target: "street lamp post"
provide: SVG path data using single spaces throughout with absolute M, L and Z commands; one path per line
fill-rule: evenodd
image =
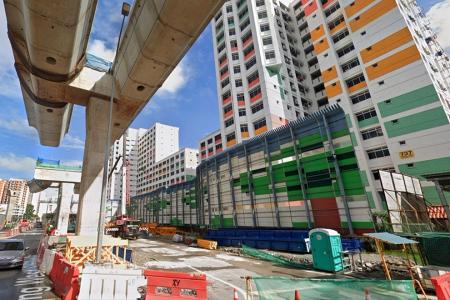
M 103 170 L 102 185 L 101 199 L 100 208 L 100 215 L 99 217 L 98 232 L 96 254 L 96 263 L 101 263 L 101 258 L 103 241 L 104 233 L 104 225 L 106 213 L 105 210 L 107 193 L 106 192 L 107 188 L 109 155 L 111 145 L 112 117 L 114 97 L 115 88 L 114 71 L 114 67 L 120 42 L 125 19 L 129 14 L 130 8 L 130 4 L 123 2 L 122 7 L 121 13 L 123 17 L 120 30 L 116 48 L 116 55 L 110 68 L 109 72 L 111 76 L 111 92 L 109 110 L 108 124 L 107 131 L 107 140 L 105 144 L 105 154 Z

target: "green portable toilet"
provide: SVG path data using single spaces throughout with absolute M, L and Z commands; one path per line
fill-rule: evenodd
M 311 247 L 311 251 L 313 258 L 313 266 L 315 269 L 327 271 L 336 272 L 343 270 L 343 265 L 341 256 L 342 248 L 340 234 L 334 230 L 322 228 L 317 228 L 309 231 L 309 236 Z

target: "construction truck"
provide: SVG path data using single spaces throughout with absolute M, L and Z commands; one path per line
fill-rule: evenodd
M 137 239 L 139 234 L 140 221 L 124 215 L 118 216 L 112 219 L 106 226 L 106 234 L 110 234 L 114 237 L 120 237 L 124 239 Z

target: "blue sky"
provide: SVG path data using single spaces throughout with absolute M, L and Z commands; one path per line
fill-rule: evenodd
M 198 139 L 219 127 L 219 121 L 213 55 L 211 30 L 208 26 L 161 88 L 133 123 L 132 127 L 148 128 L 155 122 L 159 122 L 180 127 L 180 147 L 197 147 Z M 21 178 L 31 178 L 34 170 L 35 158 L 40 157 L 65 161 L 69 164 L 80 164 L 83 157 L 83 143 L 85 134 L 84 121 L 84 107 L 75 107 L 72 117 L 70 130 L 66 136 L 61 147 L 57 148 L 41 146 L 38 141 L 37 134 L 34 129 L 28 126 L 22 96 L 13 66 L 13 60 L 10 46 L 8 42 L 0 47 L 0 103 L 2 108 L 0 115 L 0 178 L 16 177 Z M 88 47 L 88 51 L 108 59 L 112 60 L 121 20 L 120 11 L 122 1 L 112 0 L 99 0 L 91 36 Z M 3 1 L 0 1 L 0 40 L 4 42 L 7 40 Z M 434 5 L 442 5 L 442 1 L 419 1 L 426 12 Z M 443 16 L 439 15 L 443 8 L 434 10 L 438 20 L 441 16 L 440 27 L 449 25 L 445 20 L 450 12 Z M 450 8 L 450 0 L 445 0 L 446 8 Z

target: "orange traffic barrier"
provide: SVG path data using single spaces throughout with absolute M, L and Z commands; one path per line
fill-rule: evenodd
M 166 300 L 169 298 L 175 300 L 184 300 L 188 299 L 207 300 L 207 286 L 206 275 L 202 274 L 193 274 L 177 272 L 172 272 L 153 270 L 145 270 L 144 275 L 147 279 L 147 288 L 145 300 Z
M 197 245 L 202 248 L 213 250 L 217 249 L 217 241 L 206 240 L 202 239 L 197 239 Z
M 294 299 L 295 300 L 300 300 L 300 295 L 298 290 L 295 290 Z
M 446 273 L 446 274 L 439 276 L 430 278 L 435 288 L 436 294 L 438 300 L 446 300 L 450 299 L 450 273 Z
M 80 286 L 78 278 L 79 278 L 79 270 L 77 266 L 73 264 L 70 264 L 66 259 L 60 258 L 60 268 L 62 268 L 58 271 L 59 276 L 57 280 L 53 281 L 53 287 L 55 294 L 59 296 L 64 300 L 75 300 L 77 297 L 80 290 Z
M 55 252 L 52 268 L 49 274 L 49 277 L 52 282 L 54 282 L 63 274 L 61 274 L 63 271 L 63 258 L 62 254 L 57 252 L 56 254 Z
M 176 227 L 168 226 L 163 226 L 161 227 L 157 227 L 156 232 L 158 234 L 167 236 L 171 236 L 176 234 Z
M 43 239 L 41 239 L 37 250 L 37 254 L 36 263 L 39 268 L 42 263 L 46 247 L 46 242 L 44 237 Z

